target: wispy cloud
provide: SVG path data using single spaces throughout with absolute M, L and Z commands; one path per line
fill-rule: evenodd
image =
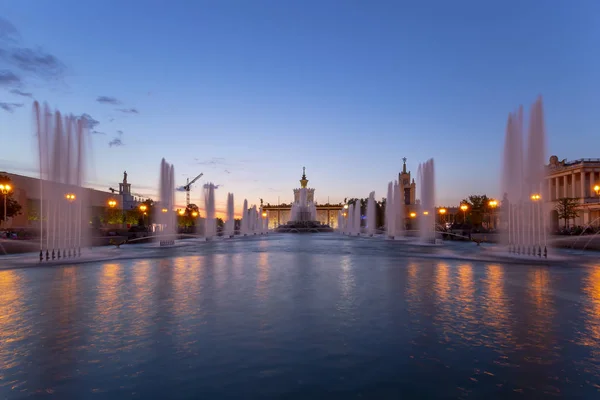
M 227 170 L 224 170 L 225 173 L 230 174 L 231 172 L 230 171 L 226 169 Z
M 25 104 L 21 103 L 14 103 L 0 102 L 0 108 L 8 112 L 12 112 L 11 113 L 17 108 L 19 108 L 23 106 Z
M 13 89 L 9 92 L 11 93 L 20 96 L 32 98 L 33 96 L 33 94 L 29 92 L 24 92 L 18 89 Z
M 48 80 L 54 80 L 62 78 L 67 68 L 63 62 L 58 58 L 39 47 L 33 48 L 21 45 L 21 38 L 18 31 L 13 24 L 5 19 L 0 18 L 0 41 L 8 44 L 0 48 L 0 60 L 6 64 L 11 65 L 22 73 L 27 74 L 32 74 L 40 78 Z M 13 84 L 21 83 L 19 79 L 19 82 L 10 82 Z
M 7 70 L 0 70 L 0 86 L 16 86 L 21 84 L 21 80 L 16 74 L 11 71 Z
M 80 118 L 84 120 L 86 124 L 89 131 L 93 133 L 95 129 L 95 128 L 100 122 L 96 120 L 88 114 L 86 113 L 80 116 Z
M 123 135 L 123 131 L 119 130 L 117 132 L 117 136 L 115 137 L 108 143 L 109 147 L 119 147 L 124 146 L 124 144 L 122 140 Z
M 120 108 L 122 109 L 117 109 L 117 111 L 128 114 L 139 114 L 139 111 L 135 108 Z
M 101 135 L 106 135 L 106 133 L 104 132 L 99 131 L 95 130 L 94 130 L 90 132 L 92 133 L 90 134 Z
M 14 48 L 4 53 L 5 60 L 13 64 L 24 71 L 30 72 L 42 78 L 49 79 L 56 79 L 61 77 L 66 69 L 66 67 L 58 58 L 51 54 L 47 53 L 40 48 L 35 49 L 27 48 Z
M 20 39 L 20 35 L 14 25 L 7 20 L 0 17 L 0 40 L 11 42 L 16 42 Z
M 114 138 L 108 143 L 109 147 L 119 147 L 124 145 L 123 141 L 119 138 Z
M 99 96 L 95 99 L 98 103 L 114 105 L 120 105 L 121 103 L 121 101 L 120 101 L 114 97 L 104 96 Z
M 206 165 L 213 166 L 219 165 L 223 165 L 227 164 L 225 158 L 221 157 L 213 157 L 213 158 L 206 160 L 200 161 L 200 160 L 196 158 L 195 160 L 197 165 Z

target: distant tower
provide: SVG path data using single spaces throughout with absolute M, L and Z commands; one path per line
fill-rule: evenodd
M 305 171 L 305 167 L 303 167 L 303 173 L 302 177 L 300 181 L 301 184 L 301 188 L 307 188 L 308 180 L 306 177 Z
M 131 185 L 127 180 L 128 173 L 125 171 L 123 175 L 123 182 L 119 184 L 119 194 L 127 196 L 127 195 L 131 195 Z
M 308 188 L 308 185 L 307 187 L 309 181 L 306 176 L 305 171 L 305 167 L 303 167 L 303 174 L 301 179 L 300 180 L 301 188 L 303 188 L 307 189 L 307 201 L 310 202 L 314 202 L 314 193 L 315 189 L 313 188 Z M 294 200 L 295 202 L 299 202 L 299 190 L 301 189 L 294 189 Z
M 402 160 L 403 160 L 403 167 L 402 171 L 398 176 L 398 180 L 405 206 L 406 205 L 414 205 L 416 202 L 416 185 L 414 179 L 411 179 L 411 175 L 410 171 L 407 171 L 407 167 L 406 163 L 407 159 L 405 156 Z

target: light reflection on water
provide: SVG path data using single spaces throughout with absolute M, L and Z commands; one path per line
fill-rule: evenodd
M 490 340 L 486 341 L 486 346 L 491 346 L 503 349 L 502 352 L 511 347 L 514 346 L 512 328 L 512 316 L 511 312 L 512 306 L 507 299 L 505 289 L 504 269 L 501 265 L 487 265 L 485 269 L 483 305 L 483 322 L 490 331 Z
M 600 360 L 600 268 L 572 269 L 400 259 L 377 241 L 358 241 L 354 248 L 347 239 L 289 238 L 265 238 L 230 244 L 232 251 L 223 243 L 210 244 L 210 252 L 160 259 L 100 263 L 78 267 L 0 270 L 0 398 L 15 398 L 48 392 L 62 398 L 85 398 L 92 394 L 105 398 L 193 398 L 200 393 L 209 398 L 284 395 L 297 398 L 317 397 L 327 392 L 327 398 L 348 398 L 360 393 L 364 398 L 467 397 L 481 398 L 544 397 L 561 394 L 568 397 L 591 398 L 599 394 Z

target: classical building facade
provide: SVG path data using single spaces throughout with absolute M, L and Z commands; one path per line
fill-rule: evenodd
M 600 185 L 600 159 L 581 159 L 573 161 L 560 160 L 554 155 L 549 158 L 549 163 L 546 168 L 545 191 L 546 206 L 549 211 L 551 224 L 555 228 L 565 223 L 558 220 L 558 214 L 556 210 L 557 200 L 561 198 L 573 198 L 577 200 L 578 204 L 577 210 L 579 215 L 574 221 L 570 221 L 569 225 L 584 226 L 590 224 L 599 226 L 600 210 L 600 196 L 594 189 L 595 185 Z
M 288 222 L 291 217 L 291 204 L 286 204 L 272 205 L 268 204 L 263 206 L 263 212 L 266 212 L 269 220 L 269 229 L 273 229 Z M 338 211 L 343 210 L 343 204 L 316 204 L 316 214 L 317 221 L 323 224 L 327 224 L 333 228 L 337 228 L 337 219 Z M 307 202 L 313 202 L 315 189 L 313 188 L 308 188 L 308 180 L 305 173 L 305 168 L 303 168 L 303 174 L 300 180 L 300 187 L 307 189 Z M 299 201 L 300 192 L 299 188 L 293 190 L 294 196 L 294 203 Z
M 408 221 L 412 212 L 419 213 L 419 203 L 416 199 L 416 184 L 414 178 L 411 177 L 411 172 L 407 170 L 406 158 L 403 158 L 403 166 L 402 170 L 398 175 L 398 181 L 403 195 L 402 196 L 405 207 L 405 215 Z M 269 219 L 269 229 L 275 228 L 288 222 L 290 218 L 291 204 L 272 205 L 268 204 L 263 206 L 263 211 L 266 212 Z M 344 210 L 344 204 L 316 204 L 317 220 L 322 223 L 330 225 L 333 229 L 337 228 L 337 215 L 339 210 Z M 308 181 L 303 168 L 303 174 L 300 180 L 300 188 L 307 188 L 307 201 L 313 201 L 315 188 L 308 188 Z M 299 189 L 294 189 L 294 200 L 296 203 L 299 199 Z

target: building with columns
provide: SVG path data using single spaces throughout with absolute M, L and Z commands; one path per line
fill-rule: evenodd
M 575 198 L 578 202 L 578 217 L 569 223 L 579 226 L 594 225 L 599 225 L 600 211 L 600 195 L 594 189 L 595 185 L 600 185 L 600 159 L 581 159 L 573 161 L 560 160 L 554 155 L 549 158 L 549 163 L 546 167 L 545 190 L 546 206 L 549 211 L 551 224 L 554 229 L 559 227 L 558 213 L 556 209 L 557 200 L 561 198 Z
M 269 221 L 269 229 L 273 229 L 285 224 L 291 219 L 291 210 L 292 204 L 281 204 L 275 205 L 265 204 L 267 205 L 262 205 L 263 211 L 267 213 L 267 217 Z M 327 224 L 333 228 L 337 228 L 337 221 L 338 211 L 342 210 L 344 205 L 342 204 L 320 204 L 316 203 L 316 213 L 317 221 L 323 224 Z M 308 187 L 308 180 L 305 173 L 305 168 L 303 168 L 303 174 L 300 180 L 300 188 L 307 188 L 307 202 L 313 202 L 314 200 L 315 189 Z M 299 201 L 300 189 L 293 189 L 295 203 Z

